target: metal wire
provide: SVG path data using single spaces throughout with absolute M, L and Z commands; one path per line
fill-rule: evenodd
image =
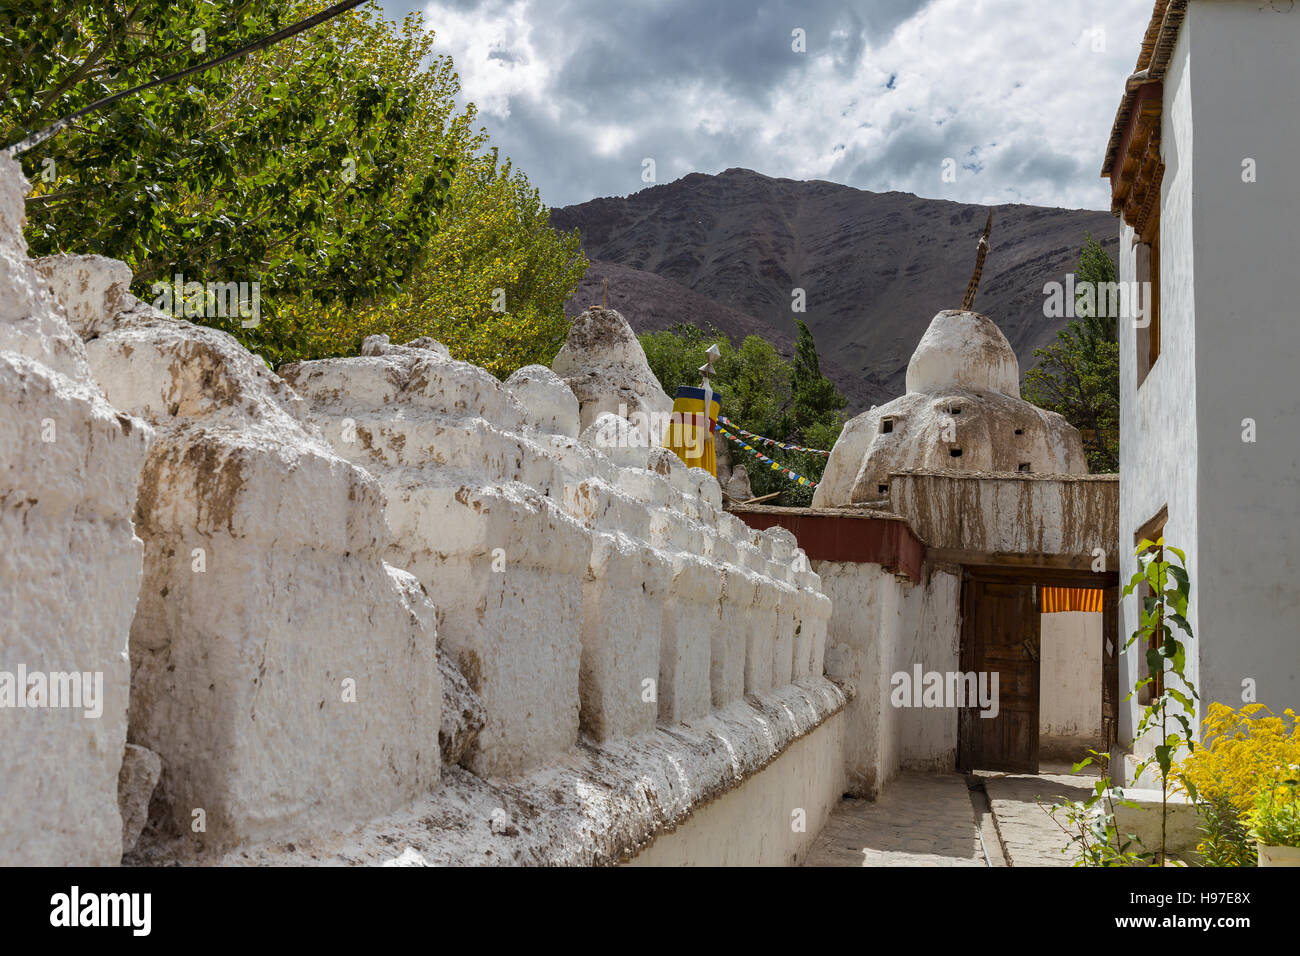
M 224 55 L 177 72 L 102 98 L 3 149 L 0 153 L 12 158 L 44 142 L 79 119 L 114 102 L 136 93 L 195 74 L 265 48 L 320 24 L 364 3 L 367 0 L 344 0 L 306 19 Z

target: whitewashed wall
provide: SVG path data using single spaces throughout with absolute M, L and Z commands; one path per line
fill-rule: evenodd
M 1166 78 L 1162 139 L 1165 168 L 1161 201 L 1161 356 L 1137 388 L 1137 333 L 1131 321 L 1120 321 L 1121 446 L 1120 471 L 1120 580 L 1125 583 L 1137 569 L 1133 538 L 1138 529 L 1167 505 L 1169 514 L 1165 539 L 1186 551 L 1193 582 L 1201 579 L 1197 500 L 1198 489 L 1197 380 L 1196 304 L 1192 286 L 1194 252 L 1192 244 L 1193 192 L 1191 81 L 1187 68 L 1189 25 L 1185 24 Z M 1118 272 L 1122 281 L 1136 281 L 1137 267 L 1133 229 L 1121 224 Z M 1119 657 L 1121 700 L 1139 677 L 1139 656 L 1131 651 Z M 1135 595 L 1120 602 L 1120 644 L 1138 627 L 1138 600 Z M 1120 743 L 1131 744 L 1139 710 L 1135 698 L 1120 707 Z M 1196 627 L 1201 592 L 1195 588 L 1187 619 Z M 1194 678 L 1198 670 L 1195 655 L 1189 655 L 1189 671 Z
M 949 672 L 959 669 L 960 615 L 960 579 L 955 573 L 927 568 L 925 581 L 915 585 L 872 563 L 815 561 L 814 566 L 833 605 L 826 646 L 826 674 L 855 688 L 856 694 L 847 707 L 845 738 L 846 779 L 849 793 L 874 798 L 901 769 L 951 771 L 955 766 L 958 723 L 957 711 L 945 708 L 896 708 L 890 703 L 891 676 L 899 671 L 910 673 L 918 662 L 925 671 Z
M 1241 704 L 1243 681 L 1257 681 L 1257 697 L 1276 711 L 1300 705 L 1300 458 L 1300 393 L 1295 384 L 1300 358 L 1300 312 L 1296 295 L 1300 240 L 1300 123 L 1296 119 L 1300 74 L 1300 7 L 1200 0 L 1190 5 L 1184 40 L 1189 41 L 1195 182 L 1192 243 L 1195 270 L 1198 557 L 1193 582 L 1200 592 L 1196 622 L 1200 636 L 1199 677 L 1202 700 Z M 1257 182 L 1242 182 L 1242 163 L 1248 157 L 1257 163 Z M 1244 418 L 1254 419 L 1258 437 L 1253 444 L 1242 441 Z
M 1042 614 L 1040 652 L 1040 753 L 1050 756 L 1064 754 L 1077 761 L 1083 758 L 1087 749 L 1098 745 L 1101 737 L 1102 637 L 1102 614 L 1074 611 Z
M 1224 0 L 1200 0 L 1190 5 L 1165 81 L 1161 234 L 1162 354 L 1140 389 L 1136 388 L 1134 331 L 1121 333 L 1121 546 L 1131 552 L 1133 533 L 1164 504 L 1170 509 L 1165 540 L 1186 550 L 1194 593 L 1188 617 L 1198 635 L 1188 665 L 1205 704 L 1216 699 L 1238 707 L 1243 701 L 1243 682 L 1254 681 L 1256 697 L 1276 710 L 1300 704 L 1300 653 L 1297 649 L 1299 522 L 1295 519 L 1300 493 L 1300 395 L 1293 386 L 1300 347 L 1294 292 L 1300 221 L 1300 129 L 1292 120 L 1300 77 L 1300 11 Z M 1131 229 L 1121 232 L 1121 279 L 1136 277 Z M 1137 628 L 1136 598 L 1121 604 L 1121 638 Z M 1137 658 L 1127 654 L 1121 661 L 1121 684 L 1129 686 L 1137 675 Z M 1136 704 L 1121 708 L 1121 739 L 1131 739 Z M 1255 160 L 1257 182 L 1243 182 L 1243 161 Z M 1257 441 L 1243 442 L 1244 419 L 1254 419 Z M 1120 574 L 1127 580 L 1137 563 L 1125 555 Z
M 153 810 L 131 862 L 278 861 L 301 845 L 309 863 L 363 825 L 384 828 L 419 806 L 409 835 L 443 862 L 610 862 L 632 854 L 774 763 L 842 710 L 846 696 L 821 675 L 830 602 L 789 531 L 756 531 L 722 510 L 718 482 L 597 407 L 629 391 L 662 407 L 643 355 L 617 346 L 636 340 L 617 312 L 589 313 L 577 327 L 584 347 L 567 367 L 584 385 L 581 402 L 553 371 L 533 366 L 503 383 L 428 339 L 400 347 L 375 339 L 361 357 L 303 364 L 277 375 L 225 333 L 165 315 L 132 298 L 124 264 L 96 257 L 56 257 L 32 264 L 19 234 L 26 185 L 13 162 L 0 163 L 0 574 L 14 604 L 0 625 L 0 669 L 102 672 L 102 714 L 0 709 L 1 863 L 117 863 Z M 839 789 L 838 722 L 765 779 L 785 782 L 761 799 L 808 805 L 816 828 Z M 440 734 L 458 737 L 454 786 L 442 786 Z M 324 856 L 330 860 L 384 858 L 390 839 Z M 459 674 L 437 647 L 443 629 Z M 454 687 L 445 727 L 443 674 Z M 483 716 L 476 737 L 463 715 Z
M 26 186 L 16 162 L 0 156 L 0 595 L 0 771 L 0 864 L 54 866 L 115 864 L 122 853 L 123 834 L 118 802 L 118 780 L 126 737 L 130 674 L 127 640 L 141 579 L 143 547 L 133 527 L 137 477 L 154 436 L 147 424 L 111 406 L 92 378 L 83 345 L 64 308 L 30 262 L 22 235 Z M 87 311 L 105 309 L 105 289 L 92 283 L 78 288 L 75 303 Z M 78 691 L 52 708 L 51 686 L 71 687 L 74 673 Z

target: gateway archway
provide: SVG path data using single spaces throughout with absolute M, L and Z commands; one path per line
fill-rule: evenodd
M 1038 773 L 1040 769 L 1044 695 L 1078 698 L 1080 681 L 1094 682 L 1092 692 L 1100 714 L 1097 745 L 1107 752 L 1116 741 L 1118 724 L 1118 576 L 1113 572 L 1087 572 L 1047 568 L 991 566 L 964 566 L 962 574 L 960 658 L 964 673 L 997 675 L 998 705 L 995 712 L 984 716 L 979 708 L 965 707 L 958 712 L 957 769 Z M 1076 609 L 1100 615 L 1100 626 L 1072 632 L 1052 628 L 1053 645 L 1048 647 L 1051 668 L 1044 670 L 1044 615 Z M 1099 646 L 1082 646 L 1083 641 L 1097 641 Z M 1073 759 L 1081 759 L 1086 744 Z

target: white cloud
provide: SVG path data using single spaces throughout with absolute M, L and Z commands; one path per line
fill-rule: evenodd
M 878 191 L 899 190 L 969 202 L 1010 202 L 1108 208 L 1107 190 L 1098 176 L 1110 123 L 1150 13 L 1152 0 L 864 0 L 857 4 L 715 2 L 705 9 L 688 0 L 611 7 L 595 0 L 432 0 L 425 11 L 442 51 L 453 55 L 467 99 L 477 103 L 494 142 L 539 186 L 544 200 L 556 206 L 641 189 L 641 158 L 657 157 L 660 178 L 744 166 L 774 176 L 827 179 Z M 789 51 L 790 29 L 807 28 L 808 53 Z M 946 156 L 960 166 L 956 183 L 945 183 L 940 174 Z

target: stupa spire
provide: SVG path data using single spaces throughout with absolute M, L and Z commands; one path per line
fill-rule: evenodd
M 979 242 L 976 267 L 968 285 L 961 306 L 961 311 L 971 311 L 976 297 L 988 249 L 992 223 L 992 214 L 990 210 L 983 234 Z

